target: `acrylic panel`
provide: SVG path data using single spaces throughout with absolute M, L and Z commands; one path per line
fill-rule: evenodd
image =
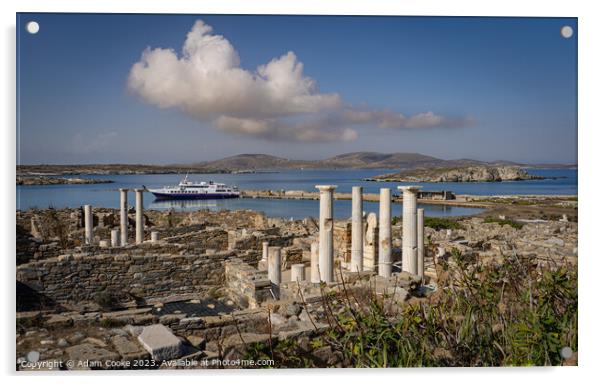
M 577 365 L 577 18 L 491 17 L 17 13 L 16 340 L 17 370 L 145 369 L 520 366 Z

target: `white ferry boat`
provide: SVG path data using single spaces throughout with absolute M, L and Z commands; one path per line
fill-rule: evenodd
M 149 189 L 144 187 L 158 199 L 215 199 L 236 198 L 240 197 L 240 193 L 237 187 L 235 186 L 230 187 L 225 184 L 211 181 L 207 182 L 193 182 L 188 180 L 188 176 L 186 176 L 179 184 L 178 186 L 168 186 L 157 189 Z

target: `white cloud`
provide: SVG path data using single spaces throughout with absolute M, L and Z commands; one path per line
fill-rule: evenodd
M 431 112 L 423 113 L 409 117 L 386 110 L 357 110 L 350 106 L 345 106 L 337 93 L 320 93 L 314 78 L 303 75 L 303 65 L 291 51 L 259 67 L 253 72 L 240 68 L 240 59 L 236 50 L 226 38 L 212 33 L 212 27 L 198 19 L 187 36 L 180 56 L 172 49 L 148 48 L 143 52 L 140 60 L 132 66 L 128 79 L 128 88 L 149 103 L 162 108 L 176 108 L 201 121 L 210 121 L 221 131 L 270 140 L 285 141 L 349 141 L 357 139 L 358 133 L 351 126 L 362 125 L 372 125 L 384 128 L 426 128 L 446 125 L 446 119 Z M 291 124 L 290 119 L 298 121 Z
M 345 141 L 353 141 L 357 139 L 358 135 L 356 131 L 350 128 L 330 127 L 319 122 L 313 122 L 289 123 L 285 122 L 281 119 L 265 119 L 261 120 L 251 119 L 243 119 L 223 116 L 215 120 L 215 125 L 220 131 L 276 141 L 322 142 Z

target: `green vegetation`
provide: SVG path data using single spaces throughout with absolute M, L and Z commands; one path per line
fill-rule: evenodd
M 447 218 L 429 217 L 424 216 L 424 223 L 425 227 L 429 227 L 436 230 L 447 229 L 463 229 L 462 225 L 454 219 Z M 395 225 L 402 222 L 402 218 L 397 216 L 392 218 L 392 224 Z
M 456 250 L 449 261 L 439 265 L 439 288 L 427 298 L 400 306 L 372 291 L 368 292 L 367 302 L 357 306 L 358 300 L 355 294 L 340 293 L 338 298 L 346 303 L 344 312 L 331 311 L 332 298 L 325 298 L 324 307 L 331 327 L 328 332 L 305 343 L 288 340 L 275 346 L 255 345 L 248 351 L 248 358 L 274 358 L 277 367 L 305 367 L 328 366 L 332 364 L 316 357 L 323 356 L 323 348 L 329 348 L 328 356 L 340 356 L 339 365 L 352 367 L 489 366 L 546 366 L 564 364 L 559 350 L 566 346 L 577 351 L 577 276 L 575 270 L 562 267 L 555 269 L 543 268 L 527 258 L 513 258 L 500 265 L 471 264 Z
M 508 219 L 501 219 L 492 217 L 488 217 L 484 219 L 484 223 L 496 223 L 500 225 L 501 226 L 505 225 L 509 225 L 514 228 L 520 230 L 524 225 L 524 224 Z

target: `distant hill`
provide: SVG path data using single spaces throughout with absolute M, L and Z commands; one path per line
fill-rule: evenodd
M 523 164 L 501 160 L 490 162 L 486 162 L 470 159 L 462 159 L 446 160 L 417 153 L 389 153 L 367 152 L 355 152 L 342 154 L 322 160 L 295 160 L 264 154 L 243 154 L 227 157 L 219 160 L 186 164 L 154 165 L 132 164 L 100 164 L 54 165 L 43 164 L 33 165 L 17 165 L 17 175 L 64 175 L 87 174 L 160 174 L 171 173 L 184 174 L 189 172 L 194 173 L 225 173 L 235 171 L 265 171 L 281 169 L 390 169 L 399 171 L 417 169 L 450 168 L 458 168 L 474 166 L 512 166 L 524 168 L 576 168 L 576 165 L 551 164 Z
M 246 170 L 295 169 L 301 168 L 314 169 L 373 169 L 377 168 L 400 169 L 455 167 L 483 165 L 517 165 L 516 163 L 499 161 L 491 163 L 468 159 L 450 160 L 445 160 L 430 156 L 417 153 L 389 153 L 367 152 L 354 152 L 339 155 L 322 160 L 294 160 L 263 154 L 243 154 L 229 157 L 219 160 L 196 164 L 211 169 L 222 169 L 235 171 Z
M 301 168 L 312 163 L 305 161 L 292 161 L 284 158 L 263 154 L 241 154 L 239 155 L 233 156 L 218 160 L 198 164 L 208 168 L 216 169 L 239 170 L 259 170 L 285 168 Z

